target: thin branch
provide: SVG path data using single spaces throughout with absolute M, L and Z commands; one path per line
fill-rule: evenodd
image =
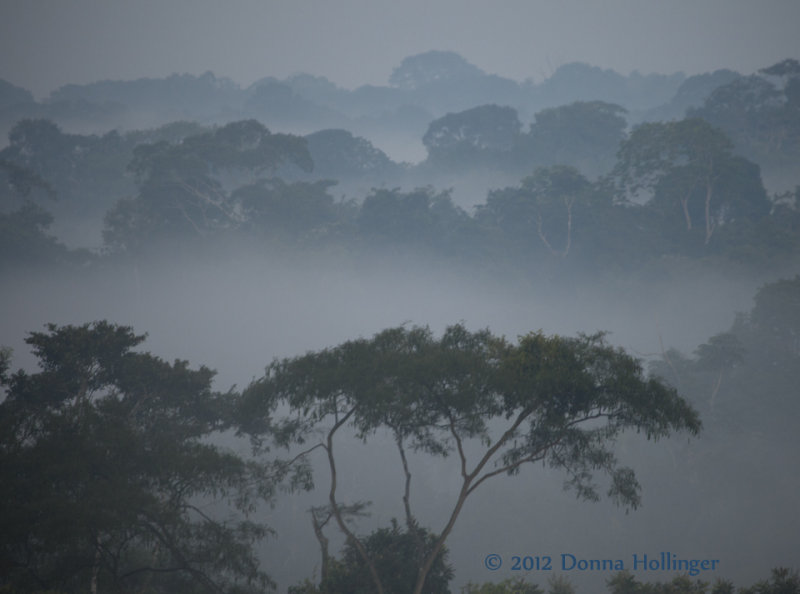
M 329 494 L 329 499 L 331 507 L 340 529 L 346 536 L 349 542 L 353 543 L 364 561 L 368 566 L 372 578 L 377 589 L 378 594 L 383 594 L 383 587 L 374 564 L 370 558 L 363 544 L 347 526 L 342 516 L 340 508 L 336 500 L 337 478 L 337 473 L 335 461 L 333 453 L 333 437 L 336 431 L 347 422 L 356 411 L 358 407 L 354 406 L 340 420 L 339 418 L 328 433 L 325 447 L 328 457 L 331 476 L 331 482 Z
M 553 255 L 558 255 L 557 251 L 551 245 L 543 231 L 543 224 L 541 214 L 537 214 L 537 228 L 539 237 L 548 249 Z
M 536 462 L 542 460 L 550 448 L 558 444 L 561 440 L 556 440 L 545 445 L 529 455 L 503 467 L 494 470 L 486 473 L 471 485 L 467 492 L 469 496 L 478 486 L 488 479 L 499 474 L 511 471 L 528 462 Z
M 299 453 L 290 460 L 284 463 L 288 466 L 290 466 L 296 462 L 301 458 L 306 456 L 318 448 L 324 448 L 326 445 L 320 442 L 304 451 Z
M 455 427 L 455 422 L 450 411 L 448 411 L 449 427 L 450 431 L 456 442 L 461 464 L 461 471 L 462 477 L 466 480 L 467 476 L 466 467 L 466 458 L 463 447 L 462 441 Z
M 407 526 L 410 532 L 416 527 L 416 523 L 411 512 L 410 503 L 410 490 L 411 476 L 405 452 L 402 441 L 402 437 L 399 431 L 395 431 L 395 437 L 397 446 L 400 454 L 405 480 L 403 499 L 403 502 L 405 510 Z
M 494 455 L 516 432 L 518 428 L 527 417 L 533 412 L 531 408 L 526 408 L 521 411 L 512 425 L 500 438 L 495 444 L 490 447 L 470 474 L 466 477 L 465 482 L 471 482 L 480 472 L 483 468 Z
M 572 217 L 572 208 L 574 201 L 574 197 L 566 198 L 565 196 L 564 201 L 567 211 L 567 235 L 565 248 L 562 255 L 565 259 L 569 252 L 571 245 Z

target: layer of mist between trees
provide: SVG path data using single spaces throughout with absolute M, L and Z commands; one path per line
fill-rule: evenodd
M 487 327 L 511 337 L 535 327 L 565 335 L 611 328 L 610 340 L 635 354 L 659 361 L 667 347 L 677 347 L 687 355 L 714 335 L 730 328 L 734 311 L 748 311 L 755 288 L 701 277 L 682 287 L 662 285 L 648 302 L 626 293 L 605 295 L 588 287 L 577 293 L 512 292 L 441 275 L 441 271 L 385 264 L 382 270 L 342 271 L 311 260 L 269 265 L 255 258 L 204 264 L 173 260 L 134 271 L 131 266 L 97 275 L 14 279 L 2 297 L 4 344 L 15 347 L 14 364 L 33 365 L 20 338 L 44 319 L 63 324 L 108 317 L 149 333 L 147 348 L 166 358 L 188 358 L 192 365 L 207 364 L 218 370 L 215 386 L 223 391 L 235 384 L 243 388 L 272 358 L 296 355 L 409 321 L 429 325 L 438 332 L 453 321 L 462 320 L 473 328 Z M 635 438 L 621 442 L 620 456 L 639 471 L 645 505 L 628 515 L 608 504 L 584 504 L 561 492 L 563 476 L 540 468 L 497 484 L 470 500 L 448 544 L 459 582 L 487 580 L 482 557 L 492 550 L 507 556 L 541 546 L 590 558 L 602 554 L 615 558 L 658 547 L 688 555 L 714 555 L 727 560 L 724 576 L 744 583 L 763 577 L 773 565 L 791 565 L 790 551 L 798 527 L 791 525 L 793 481 L 784 471 L 791 466 L 798 447 L 791 431 L 777 431 L 768 409 L 757 424 L 751 413 L 726 410 L 731 388 L 743 384 L 726 369 L 715 413 L 733 417 L 735 423 L 717 428 L 707 406 L 718 377 L 714 368 L 693 380 L 705 425 L 705 431 L 688 443 L 682 438 L 642 449 Z M 397 454 L 389 436 L 366 447 L 342 443 L 344 458 L 341 471 L 342 500 L 371 499 L 370 516 L 358 522 L 359 534 L 381 527 L 402 513 L 402 477 L 397 471 Z M 275 509 L 261 515 L 279 534 L 263 544 L 265 568 L 279 584 L 290 585 L 319 571 L 319 558 L 308 509 L 325 501 L 324 492 L 281 496 Z M 458 474 L 452 468 L 410 453 L 415 499 L 422 524 L 436 530 Z M 770 384 L 750 384 L 741 398 L 758 401 L 771 393 Z M 699 475 L 686 466 L 699 455 L 707 458 Z M 578 586 L 597 587 L 591 576 L 570 576 Z M 759 480 L 740 482 L 744 469 Z M 314 470 L 324 476 L 325 466 L 318 458 Z M 777 488 L 775 476 L 784 476 L 789 483 Z M 331 550 L 336 551 L 338 536 L 331 530 Z M 366 468 L 396 469 L 391 472 L 362 472 Z M 776 388 L 777 398 L 785 398 L 785 388 Z
M 396 327 L 428 326 L 436 336 L 456 322 L 473 331 L 485 328 L 510 340 L 535 330 L 566 336 L 609 330 L 608 341 L 651 363 L 651 370 L 679 390 L 700 413 L 705 429 L 695 438 L 676 437 L 643 447 L 636 435 L 623 437 L 615 453 L 639 473 L 644 505 L 630 515 L 606 502 L 587 504 L 562 491 L 563 474 L 539 466 L 474 493 L 446 544 L 456 576 L 451 586 L 517 577 L 506 568 L 492 575 L 483 566 L 485 554 L 524 555 L 572 553 L 581 558 L 627 558 L 637 552 L 724 559 L 719 575 L 745 585 L 766 577 L 775 566 L 792 566 L 799 532 L 792 506 L 798 482 L 791 472 L 800 448 L 788 419 L 796 418 L 797 319 L 798 181 L 791 157 L 796 154 L 796 62 L 789 60 L 748 78 L 725 72 L 683 81 L 664 78 L 660 106 L 677 90 L 669 116 L 629 129 L 629 123 L 644 119 L 645 101 L 625 108 L 576 92 L 570 105 L 539 103 L 528 130 L 517 119 L 534 115 L 508 106 L 468 104 L 439 109 L 423 68 L 412 60 L 397 72 L 392 84 L 407 97 L 429 94 L 428 112 L 396 106 L 395 117 L 427 118 L 419 133 L 428 158 L 417 165 L 399 164 L 354 132 L 265 124 L 233 117 L 230 125 L 181 122 L 155 129 L 90 136 L 66 133 L 47 120 L 26 120 L 12 127 L 11 143 L 0 155 L 3 186 L 0 344 L 13 348 L 13 367 L 36 368 L 23 338 L 46 323 L 77 324 L 106 319 L 148 334 L 146 349 L 167 360 L 180 358 L 215 368 L 215 390 L 243 390 L 275 358 L 297 356 Z M 277 533 L 259 546 L 262 567 L 282 588 L 319 577 L 320 556 L 308 509 L 326 503 L 324 459 L 313 461 L 318 490 L 282 495 L 257 513 Z M 372 500 L 356 531 L 361 537 L 403 518 L 402 478 L 392 437 L 387 432 L 365 446 L 342 438 L 341 501 Z M 410 452 L 414 505 L 421 525 L 438 534 L 460 476 L 452 461 Z M 265 82 L 246 99 L 254 114 L 265 106 L 312 110 L 297 99 L 303 84 L 346 104 L 356 97 L 308 78 Z M 745 131 L 735 126 L 754 88 L 760 112 Z M 598 591 L 607 575 L 568 575 L 579 590 Z M 488 76 L 466 68 L 452 84 L 489 84 Z M 331 527 L 331 553 L 339 556 L 345 538 Z M 782 191 L 769 194 L 762 184 L 760 165 Z M 49 210 L 56 216 L 51 230 L 77 249 L 68 249 L 49 234 Z M 247 444 L 227 436 L 219 442 L 248 452 Z M 363 89 L 360 96 L 387 96 L 384 89 Z M 448 69 L 465 66 L 440 55 Z M 770 137 L 769 119 L 782 134 Z

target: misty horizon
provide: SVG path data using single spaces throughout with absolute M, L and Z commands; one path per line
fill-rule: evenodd
M 790 0 L 637 1 L 423 0 L 174 1 L 14 0 L 0 5 L 0 497 L 0 591 L 82 593 L 234 591 L 302 594 L 376 592 L 366 567 L 397 557 L 402 564 L 380 571 L 386 594 L 409 592 L 433 540 L 447 536 L 435 594 L 495 594 L 518 578 L 548 594 L 618 594 L 628 569 L 634 592 L 775 594 L 779 566 L 799 593 L 800 516 L 796 514 L 800 355 L 800 3 Z M 352 514 L 352 524 L 332 521 L 330 509 Z M 335 571 L 324 576 L 326 541 Z M 481 472 L 492 481 L 470 494 Z
M 554 4 L 510 0 L 491 8 L 480 2 L 395 5 L 351 0 L 335 7 L 323 2 L 283 5 L 243 1 L 227 6 L 224 13 L 215 3 L 170 3 L 169 7 L 147 3 L 112 3 L 99 5 L 86 0 L 64 4 L 42 0 L 28 3 L 12 2 L 0 7 L 0 56 L 0 77 L 33 91 L 38 99 L 67 83 L 85 84 L 102 80 L 127 80 L 164 77 L 174 73 L 201 74 L 209 70 L 246 86 L 265 76 L 287 77 L 302 72 L 325 77 L 343 88 L 353 89 L 362 84 L 385 84 L 392 70 L 405 57 L 434 49 L 458 52 L 484 71 L 517 80 L 541 81 L 565 63 L 583 61 L 627 75 L 631 72 L 690 75 L 726 68 L 749 74 L 761 67 L 798 54 L 798 44 L 793 25 L 800 15 L 797 3 L 776 0 L 756 5 L 747 1 L 679 2 L 645 5 L 627 0 L 599 3 L 576 0 Z

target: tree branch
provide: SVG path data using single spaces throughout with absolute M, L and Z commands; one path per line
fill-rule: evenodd
M 329 494 L 330 505 L 340 529 L 346 536 L 348 540 L 354 544 L 363 560 L 368 566 L 371 576 L 379 594 L 383 594 L 383 587 L 374 564 L 367 552 L 363 544 L 347 526 L 343 518 L 338 504 L 336 500 L 337 478 L 337 473 L 335 461 L 333 453 L 333 437 L 336 431 L 347 422 L 356 411 L 358 407 L 354 406 L 340 419 L 339 418 L 328 433 L 325 448 L 328 458 L 331 475 L 331 484 Z
M 461 474 L 465 481 L 467 477 L 466 466 L 466 459 L 461 438 L 455 428 L 455 422 L 449 410 L 448 409 L 449 429 L 456 442 L 461 464 Z

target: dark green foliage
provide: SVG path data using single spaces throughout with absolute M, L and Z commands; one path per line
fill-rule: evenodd
M 609 594 L 762 594 L 800 594 L 800 578 L 797 573 L 784 568 L 777 568 L 772 570 L 771 580 L 761 581 L 750 587 L 741 587 L 736 589 L 730 581 L 718 579 L 712 584 L 698 580 L 693 580 L 687 576 L 676 576 L 670 582 L 648 583 L 639 582 L 630 572 L 625 571 L 617 573 L 606 581 Z
M 549 578 L 548 583 L 548 594 L 576 594 L 575 589 L 567 578 L 561 575 L 554 575 Z
M 742 589 L 739 594 L 800 594 L 800 576 L 796 571 L 792 571 L 786 568 L 776 568 L 772 570 L 771 579 L 759 582 L 749 588 Z
M 707 594 L 708 584 L 698 580 L 694 581 L 686 576 L 677 576 L 671 582 L 651 584 L 638 582 L 631 572 L 623 571 L 615 575 L 606 582 L 609 594 Z M 715 588 L 714 593 L 721 594 L 722 591 Z
M 537 585 L 526 582 L 523 578 L 518 578 L 512 579 L 510 578 L 497 583 L 487 582 L 480 584 L 469 583 L 461 589 L 461 594 L 545 594 L 543 590 Z
M 48 325 L 46 332 L 33 332 L 27 340 L 40 364 L 40 372 L 8 374 L 5 356 L 0 377 L 6 398 L 0 404 L 0 498 L 5 502 L 0 517 L 0 585 L 27 591 L 53 589 L 63 592 L 125 592 L 145 589 L 149 592 L 262 592 L 271 584 L 252 551 L 253 544 L 267 535 L 268 528 L 246 518 L 259 500 L 273 496 L 274 474 L 210 443 L 209 438 L 226 428 L 235 394 L 217 394 L 210 389 L 213 372 L 205 366 L 193 371 L 184 360 L 169 363 L 135 349 L 146 337 L 134 334 L 131 328 L 98 322 L 79 326 Z
M 394 594 L 409 594 L 413 592 L 421 562 L 432 549 L 436 540 L 435 536 L 420 528 L 416 529 L 418 533 L 414 534 L 400 528 L 395 520 L 390 528 L 381 528 L 362 539 L 364 547 L 382 578 L 385 591 Z M 350 542 L 345 547 L 340 560 L 332 560 L 328 579 L 320 585 L 320 591 L 326 594 L 372 594 L 375 588 L 368 569 L 355 546 Z M 451 567 L 447 562 L 447 549 L 440 549 L 428 575 L 423 592 L 427 594 L 449 594 L 448 584 L 454 575 Z
M 619 466 L 610 446 L 623 430 L 634 429 L 656 439 L 684 429 L 695 434 L 701 427 L 696 413 L 674 390 L 653 379 L 646 378 L 638 361 L 605 343 L 602 334 L 569 338 L 530 333 L 513 344 L 486 331 L 471 332 L 459 325 L 449 327 L 439 340 L 426 328 L 392 328 L 370 338 L 350 341 L 333 348 L 271 363 L 264 377 L 245 390 L 239 417 L 242 429 L 259 440 L 268 429 L 281 445 L 303 444 L 307 455 L 320 448 L 327 454 L 331 475 L 330 505 L 335 514 L 340 507 L 336 500 L 337 471 L 333 437 L 342 427 L 350 426 L 357 437 L 367 441 L 380 430 L 393 434 L 403 462 L 406 487 L 403 497 L 409 528 L 417 525 L 409 504 L 410 477 L 404 452 L 407 447 L 436 456 L 452 454 L 460 463 L 463 483 L 446 526 L 423 561 L 415 590 L 418 594 L 468 495 L 488 480 L 504 474 L 513 476 L 532 463 L 542 462 L 565 472 L 567 487 L 575 489 L 578 498 L 595 501 L 600 498 L 600 487 L 594 480 L 595 472 L 608 476 L 604 491 L 618 504 L 635 508 L 640 502 L 639 488 L 632 470 Z M 367 548 L 337 516 L 338 523 L 369 569 L 376 591 L 388 591 L 384 582 L 392 577 L 381 574 Z M 463 444 L 470 440 L 481 446 L 476 460 L 469 460 Z M 276 422 L 274 412 L 288 405 L 291 415 Z

